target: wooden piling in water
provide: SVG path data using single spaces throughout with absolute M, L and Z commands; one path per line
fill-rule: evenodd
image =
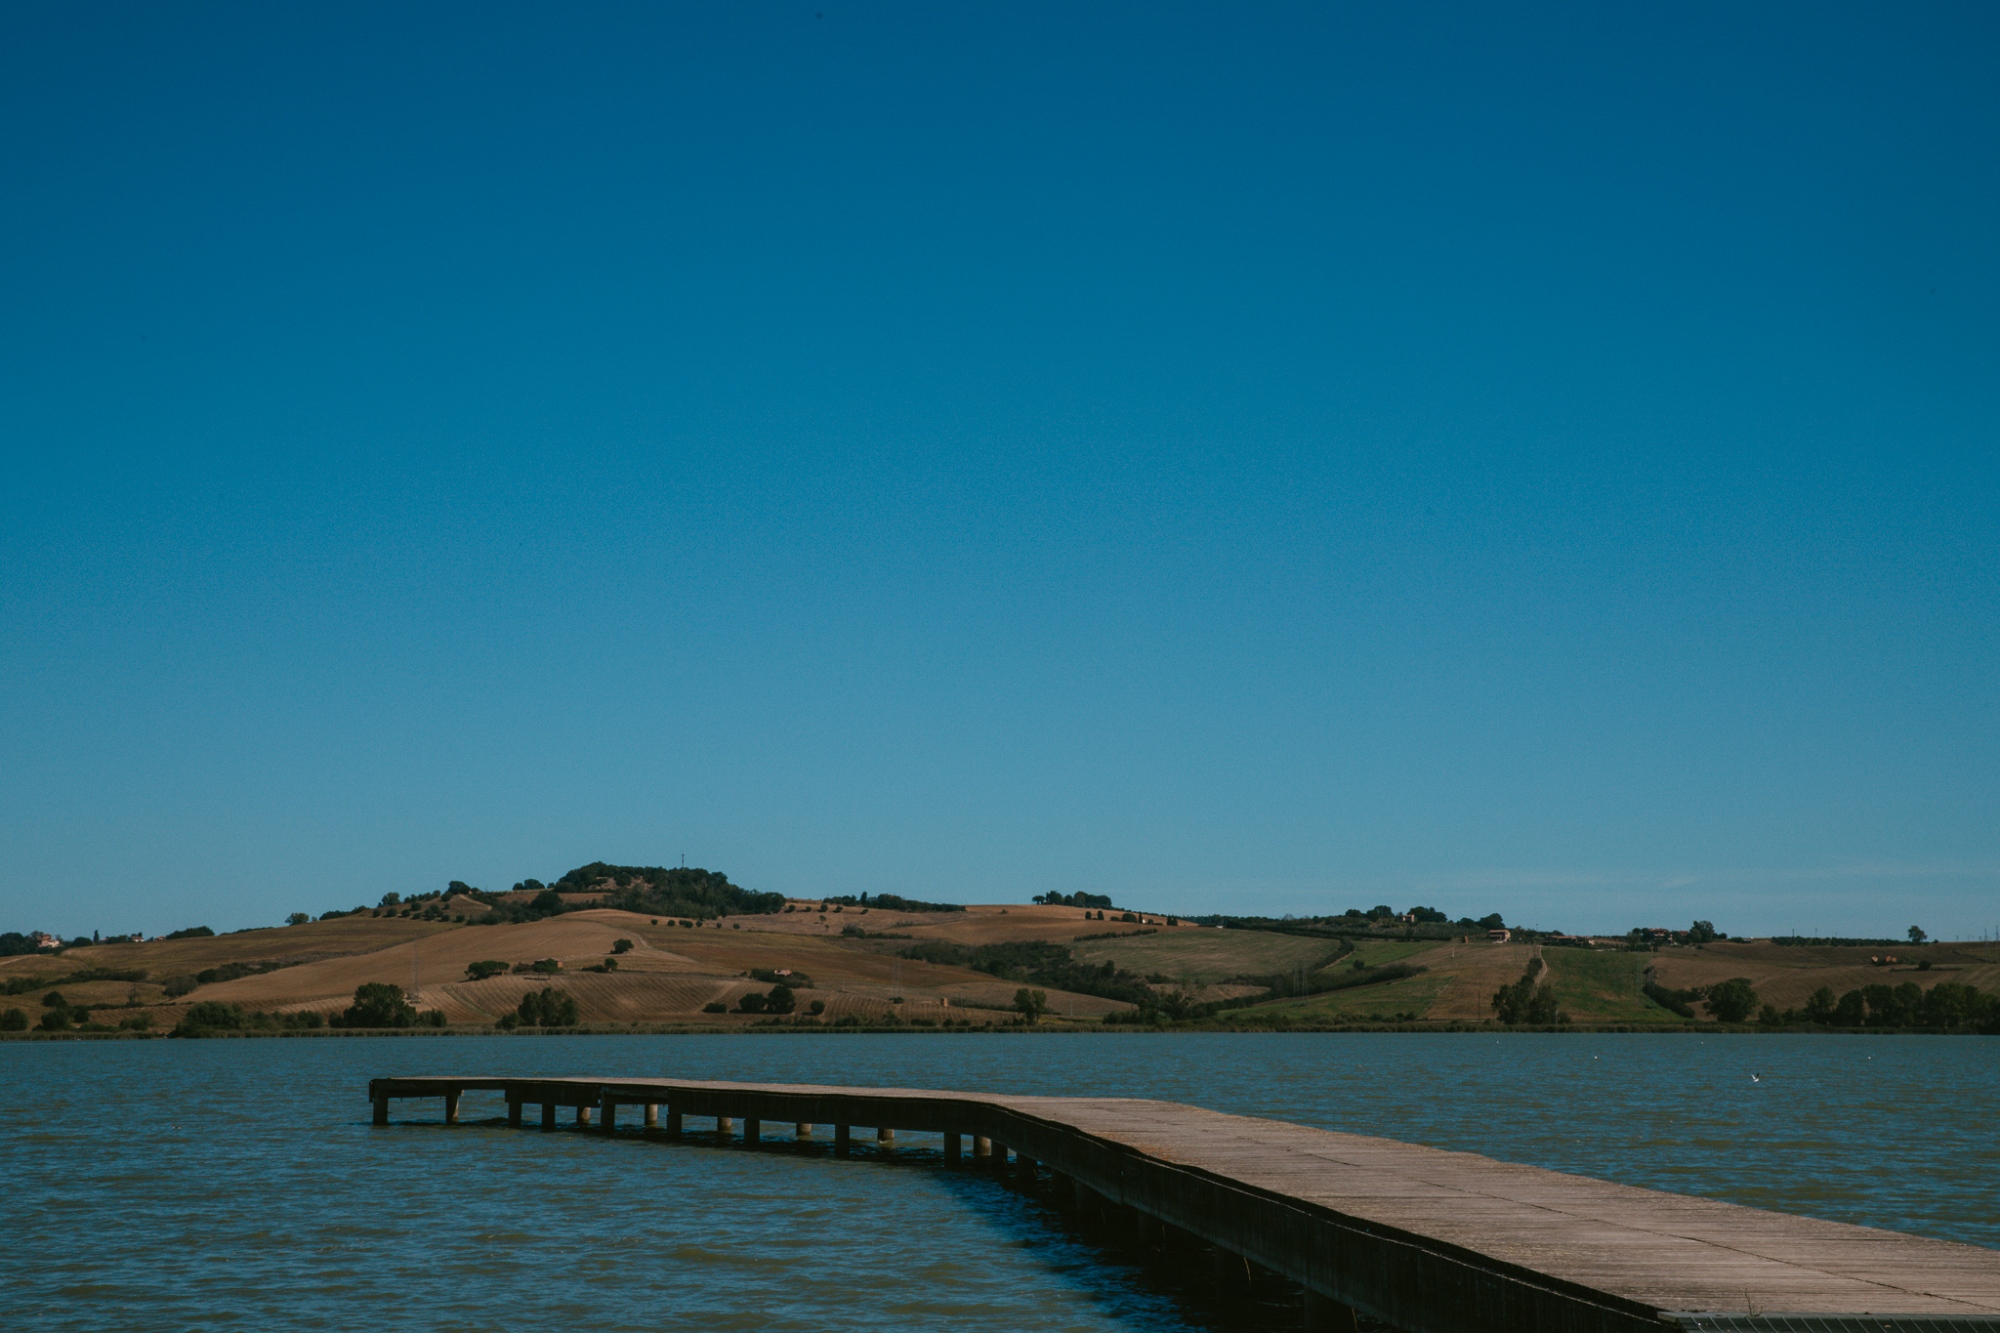
M 1099 1191 L 1081 1183 L 1076 1183 L 1073 1190 L 1074 1205 L 1079 1218 L 1088 1231 L 1102 1226 L 1105 1214 L 1106 1199 Z
M 1358 1333 L 1358 1322 L 1353 1309 L 1308 1288 L 1304 1296 L 1304 1327 L 1307 1333 Z

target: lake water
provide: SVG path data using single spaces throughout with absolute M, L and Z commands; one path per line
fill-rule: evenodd
M 704 1077 L 1156 1097 L 1459 1149 L 1642 1185 L 2000 1247 L 2000 1039 L 1812 1036 L 1124 1035 L 1109 1036 L 893 1035 L 343 1039 L 0 1044 L 0 1170 L 9 1204 L 0 1302 L 39 1330 L 327 1329 L 858 1330 L 1159 1330 L 1294 1327 L 1281 1298 L 1219 1310 L 1069 1233 L 1056 1212 L 978 1172 L 944 1170 L 928 1135 L 884 1158 L 868 1145 L 844 1162 L 776 1136 L 760 1151 L 505 1129 L 498 1094 L 467 1094 L 460 1128 L 443 1128 L 439 1102 L 397 1103 L 398 1124 L 373 1128 L 365 1091 L 369 1076 L 436 1073 Z

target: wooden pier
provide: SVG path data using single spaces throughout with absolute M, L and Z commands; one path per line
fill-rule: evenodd
M 642 1130 L 678 1137 L 688 1117 L 715 1119 L 720 1137 L 755 1148 L 772 1125 L 804 1137 L 831 1126 L 835 1155 L 849 1154 L 856 1126 L 873 1129 L 884 1146 L 899 1132 L 941 1134 L 946 1161 L 1013 1169 L 1024 1177 L 1046 1176 L 1089 1222 L 1119 1228 L 1133 1243 L 1211 1254 L 1220 1271 L 1259 1265 L 1303 1286 L 1309 1329 L 1353 1329 L 1355 1311 L 1412 1333 L 1815 1333 L 2000 1333 L 2000 1251 L 1605 1182 L 1477 1156 L 1150 1100 L 985 1095 L 945 1091 L 688 1081 L 439 1077 L 374 1079 L 369 1086 L 376 1124 L 387 1124 L 393 1099 L 442 1098 L 446 1123 L 457 1123 L 460 1094 L 471 1089 L 504 1092 L 510 1124 L 558 1128 L 566 1111 L 576 1124 L 615 1133 L 622 1107 L 640 1115 Z

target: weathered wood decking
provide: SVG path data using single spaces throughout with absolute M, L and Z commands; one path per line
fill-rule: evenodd
M 1171 1227 L 1295 1280 L 1307 1289 L 1310 1319 L 1352 1325 L 1341 1305 L 1415 1333 L 1660 1333 L 1663 1324 L 1706 1333 L 1857 1333 L 1907 1329 L 2000 1333 L 2000 1251 L 1637 1188 L 1450 1151 L 1147 1100 L 1008 1096 L 937 1091 L 679 1081 L 443 1077 L 376 1079 L 369 1085 L 378 1123 L 386 1123 L 391 1098 L 444 1097 L 452 1121 L 462 1090 L 502 1090 L 514 1124 L 533 1106 L 552 1129 L 558 1107 L 592 1108 L 609 1131 L 621 1104 L 667 1108 L 667 1131 L 678 1132 L 685 1116 L 741 1118 L 746 1142 L 756 1142 L 763 1123 L 832 1124 L 842 1152 L 851 1126 L 944 1133 L 948 1158 L 958 1159 L 960 1135 L 986 1141 L 1073 1186 L 1080 1208 Z

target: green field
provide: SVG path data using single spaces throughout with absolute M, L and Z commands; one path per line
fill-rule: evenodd
M 1233 930 L 1183 929 L 1117 939 L 1087 940 L 1070 945 L 1075 958 L 1092 964 L 1112 960 L 1119 967 L 1141 975 L 1161 974 L 1188 984 L 1213 984 L 1235 976 L 1289 973 L 1299 967 L 1311 967 L 1331 956 L 1340 947 L 1337 941 L 1257 931 Z
M 1407 1014 L 1420 1018 L 1449 982 L 1449 977 L 1423 974 L 1376 986 L 1366 986 L 1318 995 L 1275 1001 L 1221 1014 L 1213 1021 L 1220 1025 L 1253 1025 L 1269 1022 L 1311 1024 L 1322 1023 L 1392 1021 Z
M 1358 944 L 1353 953 L 1341 959 L 1338 966 L 1345 969 L 1357 960 L 1374 967 L 1405 960 L 1443 947 L 1436 941 L 1371 941 Z
M 1682 1020 L 1645 997 L 1641 988 L 1643 964 L 1648 955 L 1623 952 L 1600 952 L 1569 948 L 1545 948 L 1542 955 L 1548 965 L 1559 1008 L 1570 1015 L 1573 1021 L 1600 1023 L 1677 1023 Z
M 1277 1000 L 1218 1015 L 1215 1022 L 1256 1024 L 1262 1022 L 1329 1023 L 1348 1021 L 1392 1021 L 1407 1014 L 1420 1018 L 1449 983 L 1449 975 L 1425 973 L 1377 985 L 1365 985 L 1321 994 Z M 1410 960 L 1422 965 L 1421 955 L 1440 947 L 1435 941 L 1373 941 L 1360 944 L 1352 954 L 1339 960 L 1330 971 L 1344 975 L 1357 959 L 1373 967 Z

